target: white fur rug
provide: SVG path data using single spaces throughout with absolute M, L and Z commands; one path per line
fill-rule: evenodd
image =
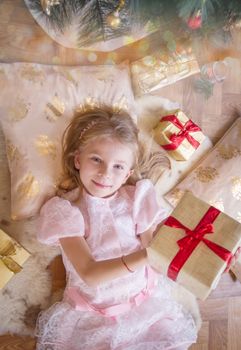
M 28 220 L 18 221 L 12 221 L 10 218 L 10 179 L 5 150 L 4 137 L 1 130 L 0 133 L 0 228 L 14 238 L 28 250 L 32 255 L 25 264 L 23 270 L 14 276 L 4 288 L 0 292 L 0 335 L 8 333 L 23 335 L 33 335 L 34 331 L 35 317 L 37 312 L 50 306 L 59 296 L 51 296 L 51 278 L 50 273 L 47 268 L 52 259 L 60 253 L 58 249 L 54 249 L 40 244 L 36 239 L 36 217 Z M 158 117 L 164 110 L 171 110 L 178 107 L 177 104 L 156 96 L 147 96 L 137 100 L 137 108 L 141 118 L 139 125 L 147 132 L 151 128 Z M 180 286 L 175 286 L 174 297 L 188 309 L 190 310 L 199 326 L 201 322 L 198 306 L 195 297 Z M 172 173 L 177 181 L 178 166 L 174 166 L 174 172 L 169 174 L 164 181 L 167 187 L 172 180 Z M 187 169 L 188 163 L 183 167 Z

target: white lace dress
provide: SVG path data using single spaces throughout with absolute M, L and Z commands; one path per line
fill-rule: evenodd
M 91 287 L 85 284 L 79 277 L 63 252 L 63 259 L 67 273 L 67 285 L 63 301 L 55 304 L 39 316 L 36 329 L 36 334 L 38 338 L 37 350 L 137 350 L 186 349 L 196 341 L 197 331 L 192 316 L 171 298 L 172 281 L 161 275 L 155 275 L 155 282 L 148 294 L 137 306 L 133 306 L 133 300 L 147 290 L 149 267 L 143 267 L 132 273 L 127 272 L 126 276 L 103 283 L 97 287 Z M 97 260 L 109 259 L 126 255 L 141 248 L 141 244 L 138 235 L 165 219 L 166 212 L 157 205 L 154 188 L 149 180 L 141 180 L 134 186 L 124 186 L 114 195 L 105 199 L 93 197 L 84 192 L 80 200 L 72 204 L 69 200 L 57 197 L 52 198 L 41 208 L 40 219 L 39 240 L 45 244 L 54 245 L 59 245 L 59 238 L 73 236 L 85 236 L 93 256 Z M 131 305 L 129 311 L 122 312 L 109 316 L 104 315 L 101 311 L 116 306 Z M 80 307 L 71 301 L 68 296 L 71 289 L 75 291 L 89 307 Z

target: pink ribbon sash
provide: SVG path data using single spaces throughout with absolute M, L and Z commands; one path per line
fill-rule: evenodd
M 76 309 L 80 311 L 93 311 L 98 313 L 106 317 L 114 317 L 126 312 L 130 310 L 134 307 L 139 305 L 151 295 L 153 291 L 155 286 L 156 276 L 155 272 L 150 268 L 146 266 L 146 271 L 145 271 L 147 279 L 147 284 L 145 289 L 132 298 L 131 298 L 129 302 L 123 303 L 118 304 L 103 308 L 96 307 L 86 300 L 80 293 L 76 287 L 71 287 L 66 289 L 64 297 L 64 301 L 68 302 Z

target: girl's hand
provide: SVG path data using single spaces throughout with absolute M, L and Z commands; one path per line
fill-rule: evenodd
M 241 252 L 241 247 L 238 247 L 238 248 L 235 253 L 227 267 L 224 272 L 224 273 L 229 272 L 229 271 L 235 264 L 238 259 Z

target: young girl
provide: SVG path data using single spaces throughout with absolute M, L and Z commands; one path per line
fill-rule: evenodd
M 196 339 L 197 330 L 191 315 L 172 299 L 170 294 L 172 282 L 163 276 L 156 274 L 148 264 L 145 248 L 148 244 L 156 227 L 166 216 L 165 211 L 158 206 L 153 185 L 149 180 L 136 180 L 140 175 L 139 165 L 142 157 L 138 140 L 138 131 L 131 118 L 124 112 L 116 113 L 107 108 L 83 113 L 78 111 L 64 134 L 63 153 L 63 164 L 65 173 L 70 183 L 77 187 L 62 196 L 50 199 L 41 209 L 40 218 L 39 240 L 47 245 L 60 245 L 67 274 L 67 284 L 64 294 L 63 301 L 54 305 L 40 315 L 37 326 L 38 350 L 110 350 L 136 350 L 187 349 Z M 135 185 L 126 185 L 127 179 L 130 184 L 136 181 Z

